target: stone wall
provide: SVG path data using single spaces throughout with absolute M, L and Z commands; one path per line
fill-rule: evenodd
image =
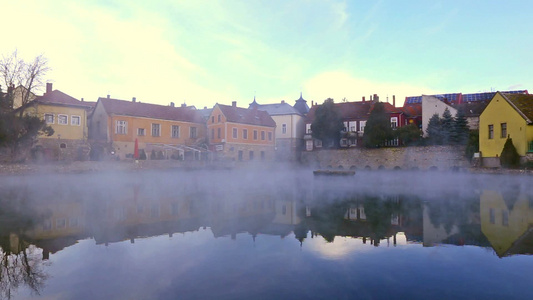
M 397 147 L 373 149 L 356 148 L 329 150 L 322 150 L 302 153 L 302 162 L 305 166 L 323 169 L 327 168 L 340 169 L 385 169 L 389 170 L 396 169 L 408 170 L 415 169 L 426 170 L 433 169 L 444 170 L 470 168 L 470 163 L 465 157 L 465 148 L 461 146 L 424 146 L 422 147 Z

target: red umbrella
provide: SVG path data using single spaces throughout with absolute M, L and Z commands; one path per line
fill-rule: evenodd
M 134 159 L 137 159 L 135 160 L 139 159 L 139 151 L 138 140 L 136 137 L 135 141 L 134 150 Z

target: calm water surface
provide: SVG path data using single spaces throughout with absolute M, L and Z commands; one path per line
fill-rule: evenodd
M 184 171 L 3 177 L 0 189 L 0 299 L 356 299 L 533 299 L 533 187 L 529 177 L 476 175 L 430 172 L 360 172 L 349 178 L 314 178 L 311 170 L 257 172 L 250 170 L 235 171 Z

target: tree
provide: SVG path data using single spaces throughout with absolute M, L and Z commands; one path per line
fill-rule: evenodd
M 22 146 L 31 148 L 36 137 L 41 134 L 50 136 L 54 132 L 52 128 L 46 125 L 45 121 L 36 116 L 30 116 L 24 113 L 29 103 L 32 99 L 33 92 L 41 87 L 43 83 L 43 78 L 49 69 L 46 58 L 42 55 L 37 56 L 30 62 L 26 62 L 18 57 L 16 49 L 11 55 L 2 57 L 0 61 L 0 75 L 3 82 L 7 88 L 7 93 L 3 93 L 0 88 L 1 103 L 0 108 L 0 145 L 10 148 L 13 160 L 17 159 L 16 155 L 20 155 L 20 159 L 25 159 L 25 152 L 18 153 Z M 13 111 L 14 96 L 14 92 L 15 86 L 20 87 L 20 107 Z
M 337 110 L 334 104 L 333 99 L 329 98 L 324 101 L 322 105 L 318 106 L 315 113 L 315 118 L 312 124 L 311 123 L 312 137 L 323 141 L 324 146 L 328 146 L 339 147 L 340 139 L 341 132 L 344 127 L 340 113 Z
M 366 123 L 364 130 L 363 141 L 364 146 L 368 148 L 375 148 L 383 146 L 386 142 L 394 137 L 392 128 L 391 127 L 389 117 L 382 102 L 375 103 L 373 108 Z
M 443 113 L 441 120 L 441 128 L 442 144 L 446 145 L 450 144 L 451 138 L 452 133 L 454 128 L 454 119 L 451 114 L 448 108 L 447 107 Z
M 20 92 L 21 108 L 18 112 L 20 117 L 22 118 L 26 106 L 31 100 L 31 95 L 43 85 L 43 78 L 50 69 L 48 66 L 48 61 L 42 54 L 37 56 L 32 61 L 27 62 L 18 57 L 18 53 L 16 49 L 11 55 L 2 57 L 0 61 L 0 75 L 2 78 L 3 82 L 8 89 L 10 88 L 21 87 Z
M 510 137 L 508 137 L 505 143 L 502 151 L 500 157 L 500 163 L 502 167 L 511 168 L 518 167 L 518 166 L 520 162 L 520 157 Z
M 438 114 L 434 114 L 430 119 L 428 123 L 428 128 L 427 126 L 426 132 L 428 136 L 427 138 L 430 144 L 438 145 L 442 144 L 443 140 L 442 133 L 442 125 L 441 120 Z
M 474 153 L 480 152 L 479 151 L 479 131 L 477 130 L 473 130 L 469 132 L 469 133 L 467 142 L 465 152 L 466 157 L 470 160 L 472 160 Z
M 468 122 L 462 109 L 459 109 L 456 115 L 454 120 L 453 129 L 451 135 L 451 142 L 454 144 L 463 145 L 468 142 L 469 137 L 469 133 Z
M 395 138 L 398 138 L 404 146 L 410 145 L 417 142 L 421 139 L 422 131 L 419 129 L 417 125 L 413 124 L 408 124 L 410 125 L 400 127 L 395 130 L 394 133 Z

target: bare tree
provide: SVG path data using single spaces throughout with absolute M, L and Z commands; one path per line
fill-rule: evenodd
M 37 55 L 32 61 L 27 62 L 18 57 L 18 52 L 16 49 L 11 55 L 2 57 L 0 61 L 0 74 L 5 85 L 12 88 L 19 87 L 21 88 L 21 107 L 19 111 L 19 118 L 22 118 L 26 105 L 32 100 L 30 96 L 44 85 L 43 78 L 50 69 L 48 65 L 48 61 L 43 54 Z

